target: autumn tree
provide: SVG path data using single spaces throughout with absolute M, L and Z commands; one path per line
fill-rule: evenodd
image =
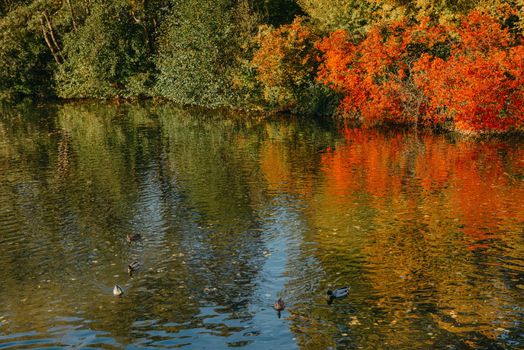
M 286 111 L 298 111 L 308 114 L 323 114 L 330 109 L 330 96 L 322 87 L 315 83 L 315 77 L 318 64 L 317 59 L 318 52 L 314 44 L 319 38 L 304 22 L 303 18 L 297 18 L 290 24 L 274 28 L 270 26 L 262 27 L 257 38 L 258 48 L 252 60 L 252 64 L 255 68 L 257 73 L 256 79 L 262 86 L 264 100 L 275 109 Z
M 416 83 L 428 97 L 427 117 L 438 120 L 452 119 L 458 129 L 467 132 L 506 131 L 513 129 L 523 129 L 524 122 L 524 46 L 520 39 L 512 36 L 508 28 L 496 18 L 485 12 L 474 10 L 465 18 L 456 30 L 457 40 L 448 59 L 444 59 L 426 54 L 414 65 Z
M 340 108 L 346 115 L 361 118 L 366 124 L 374 124 L 389 120 L 396 123 L 417 122 L 424 100 L 412 79 L 411 72 L 412 66 L 424 52 L 431 52 L 436 55 L 446 55 L 446 36 L 442 27 L 433 25 L 426 19 L 414 25 L 404 21 L 394 22 L 387 26 L 372 26 L 364 40 L 359 41 L 344 30 L 337 30 L 317 44 L 323 54 L 318 76 L 320 81 L 343 95 Z

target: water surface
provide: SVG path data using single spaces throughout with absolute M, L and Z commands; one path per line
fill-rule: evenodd
M 524 347 L 524 142 L 516 140 L 477 141 L 413 130 L 365 130 L 306 120 L 252 117 L 182 109 L 165 105 L 105 105 L 87 104 L 2 106 L 0 117 L 0 349 L 58 348 L 170 348 L 217 349 L 231 347 L 254 349 L 515 349 Z M 327 305 L 325 291 L 344 284 L 350 286 L 350 296 Z M 271 306 L 281 296 L 288 306 L 279 319 Z M 143 268 L 130 278 L 126 269 L 130 261 L 139 261 Z M 113 297 L 111 290 L 116 283 L 126 290 L 122 298 Z M 126 234 L 142 234 L 141 242 L 127 243 Z

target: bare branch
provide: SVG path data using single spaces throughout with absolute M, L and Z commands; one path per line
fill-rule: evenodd
M 66 0 L 67 3 L 69 8 L 72 19 L 72 22 L 75 33 L 77 31 L 77 27 L 75 19 L 74 11 L 72 6 L 71 4 L 71 0 Z
M 62 63 L 56 52 L 55 48 L 54 48 L 49 39 L 44 22 L 44 18 L 42 17 L 40 18 L 42 31 L 43 33 L 44 39 L 54 58 L 57 63 L 57 64 L 61 65 Z
M 62 55 L 61 50 L 57 42 L 55 37 L 53 28 L 50 20 L 46 12 L 44 10 L 43 15 L 47 23 L 47 28 L 48 26 L 50 36 L 55 47 L 62 60 L 63 61 L 64 61 L 64 57 Z

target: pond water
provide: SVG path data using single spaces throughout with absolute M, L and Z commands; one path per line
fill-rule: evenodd
M 167 105 L 109 105 L 85 104 L 3 106 L 0 110 L 0 349 L 59 348 L 170 348 L 217 349 L 232 347 L 259 349 L 513 349 L 524 348 L 524 141 L 498 139 L 479 141 L 413 130 L 366 130 L 301 119 L 261 118 L 183 109 Z M 350 295 L 327 305 L 326 290 L 348 285 Z M 287 304 L 279 319 L 272 305 L 281 296 Z M 126 265 L 137 260 L 142 268 L 129 277 Z M 111 295 L 115 283 L 125 290 L 122 298 Z M 141 234 L 141 240 L 129 243 L 126 235 Z

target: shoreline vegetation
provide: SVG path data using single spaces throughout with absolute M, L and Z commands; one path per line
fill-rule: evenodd
M 272 113 L 283 112 L 307 116 L 335 116 L 369 126 L 392 124 L 413 125 L 452 130 L 468 135 L 524 133 L 524 0 L 247 0 L 5 0 L 0 5 L 0 99 L 9 100 L 27 97 L 68 101 L 90 99 L 115 100 L 142 99 L 167 100 L 183 105 Z

